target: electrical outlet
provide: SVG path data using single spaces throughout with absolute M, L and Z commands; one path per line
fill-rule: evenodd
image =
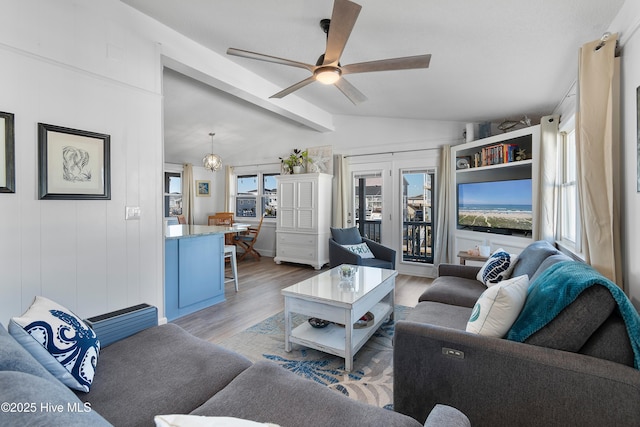
M 126 209 L 125 216 L 125 220 L 139 220 L 141 215 L 141 211 L 140 207 L 133 207 L 127 206 Z

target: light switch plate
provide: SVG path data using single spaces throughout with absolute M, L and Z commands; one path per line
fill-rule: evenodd
M 139 220 L 141 215 L 141 211 L 140 207 L 135 207 L 127 206 L 126 209 L 125 216 L 125 220 Z

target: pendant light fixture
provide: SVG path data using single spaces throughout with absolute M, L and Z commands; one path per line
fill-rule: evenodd
M 222 165 L 222 161 L 219 155 L 213 153 L 213 136 L 216 134 L 212 132 L 209 134 L 211 138 L 211 142 L 212 148 L 211 153 L 204 156 L 203 161 L 203 166 L 212 172 L 219 170 Z

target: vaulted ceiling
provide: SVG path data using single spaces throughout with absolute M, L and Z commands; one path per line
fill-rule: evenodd
M 578 51 L 582 44 L 601 37 L 625 0 L 408 0 L 396 1 L 357 0 L 362 9 L 342 56 L 341 64 L 431 53 L 432 57 L 429 69 L 378 72 L 349 75 L 348 80 L 369 98 L 366 102 L 355 106 L 335 87 L 313 83 L 289 95 L 302 98 L 333 115 L 342 115 L 456 121 L 501 121 L 508 118 L 533 117 L 551 113 L 576 80 Z M 121 0 L 219 54 L 225 55 L 229 46 L 312 64 L 325 49 L 326 37 L 319 25 L 320 20 L 331 16 L 333 0 Z M 258 137 L 275 119 L 287 126 L 300 126 L 252 104 L 169 70 L 164 76 L 166 161 L 199 163 L 201 154 L 210 149 L 210 141 L 192 130 L 210 126 L 206 112 L 214 105 L 223 116 L 217 118 L 219 125 L 231 129 L 243 127 L 244 139 L 260 141 Z M 282 89 L 309 76 L 307 70 L 227 55 L 232 61 L 270 81 Z M 177 141 L 199 154 L 199 158 L 179 158 L 185 149 L 171 151 L 169 146 Z

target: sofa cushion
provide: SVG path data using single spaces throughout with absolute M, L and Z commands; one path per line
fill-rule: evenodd
M 77 316 L 66 308 L 44 297 L 36 296 L 31 306 L 22 316 L 10 319 L 8 332 L 50 372 L 63 383 L 72 389 L 88 392 L 93 380 L 100 350 L 100 344 L 95 332 Z
M 346 228 L 337 228 L 331 227 L 330 229 L 333 240 L 337 243 L 341 245 L 352 245 L 362 243 L 362 238 L 359 232 L 358 228 L 354 227 Z
M 603 286 L 596 285 L 588 288 L 581 292 L 574 302 L 570 304 L 555 317 L 551 322 L 525 340 L 524 343 L 573 352 L 578 352 L 585 344 L 591 335 L 600 327 L 616 308 L 616 304 L 608 289 Z
M 0 371 L 15 371 L 22 372 L 34 375 L 55 383 L 60 382 L 48 371 L 22 346 L 8 333 L 4 326 L 0 324 Z
M 472 308 L 482 293 L 487 289 L 485 285 L 475 279 L 471 279 L 452 276 L 440 276 L 434 280 L 430 286 L 425 290 L 419 298 L 419 301 L 432 301 Z
M 517 258 L 500 248 L 495 251 L 486 261 L 478 273 L 476 279 L 487 286 L 491 286 L 509 278 L 514 267 Z
M 532 243 L 525 248 L 520 254 L 512 272 L 512 276 L 519 276 L 525 274 L 531 279 L 543 261 L 550 256 L 558 254 L 560 252 L 548 242 L 543 240 L 540 240 Z
M 472 312 L 471 308 L 430 301 L 419 302 L 413 309 L 411 309 L 405 320 L 418 323 L 429 324 L 449 328 L 461 330 L 465 330 L 468 321 Z
M 373 258 L 364 258 L 366 259 L 361 259 L 360 264 L 364 266 L 381 268 L 388 269 L 393 269 L 393 263 L 390 261 L 386 261 L 381 259 Z
M 617 309 L 611 315 L 593 334 L 579 351 L 580 353 L 634 367 L 634 354 L 625 323 Z
M 0 426 L 37 426 L 60 427 L 98 427 L 111 425 L 93 409 L 90 403 L 84 404 L 64 385 L 58 381 L 53 382 L 43 378 L 23 372 L 11 371 L 1 371 L 0 376 L 0 401 L 15 405 L 15 411 L 0 411 Z M 10 405 L 7 409 L 14 409 Z
M 529 282 L 527 275 L 522 275 L 511 279 L 505 280 L 488 288 L 483 293 L 478 300 L 475 305 L 466 327 L 466 331 L 485 336 L 500 338 L 505 336 L 518 316 L 525 302 Z
M 150 328 L 110 345 L 102 351 L 100 365 L 89 393 L 79 393 L 80 400 L 91 403 L 93 408 L 114 425 L 141 426 L 152 425 L 155 414 L 189 413 L 227 385 L 234 377 L 251 365 L 249 360 L 238 354 L 193 336 L 173 323 Z
M 421 424 L 408 416 L 353 400 L 313 381 L 305 379 L 269 361 L 259 361 L 235 378 L 228 386 L 191 413 L 195 415 L 228 416 L 252 420 L 258 422 L 270 422 L 286 427 L 313 425 L 317 427 L 352 426 L 396 426 L 419 427 Z
M 548 257 L 543 261 L 535 272 L 533 276 L 530 277 L 530 283 L 533 283 L 538 276 L 543 273 L 546 269 L 559 262 L 568 261 L 573 260 L 568 256 L 559 252 L 558 254 L 552 255 Z

